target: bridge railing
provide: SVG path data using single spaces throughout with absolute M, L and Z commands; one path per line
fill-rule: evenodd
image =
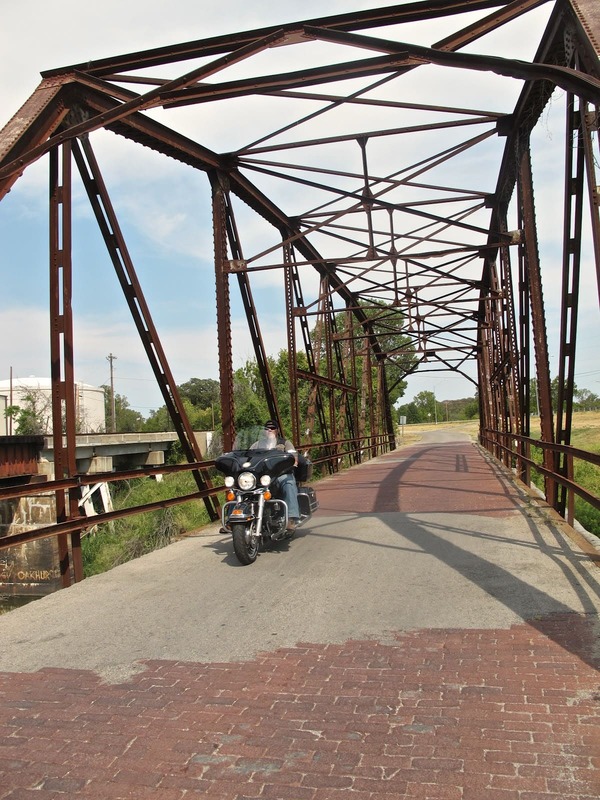
M 578 460 L 600 468 L 600 454 L 582 450 L 568 445 L 547 442 L 522 435 L 483 428 L 480 432 L 480 442 L 491 454 L 508 468 L 513 470 L 519 479 L 528 486 L 531 485 L 532 469 L 544 478 L 546 501 L 562 515 L 571 526 L 575 520 L 575 496 L 579 497 L 595 509 L 600 511 L 600 498 L 575 481 L 575 461 Z M 544 459 L 542 463 L 537 462 L 531 453 L 535 449 L 552 454 L 552 459 Z M 558 501 L 558 487 L 563 487 L 566 499 L 565 506 L 562 510 Z M 564 456 L 564 471 L 549 468 L 548 464 L 559 465 L 559 455 Z
M 123 517 L 155 511 L 192 501 L 202 500 L 207 497 L 217 497 L 226 488 L 220 483 L 191 493 L 141 505 L 98 513 L 91 517 L 77 516 L 49 525 L 41 526 L 0 538 L 0 552 L 8 548 L 45 538 L 63 536 L 69 534 L 79 534 L 95 526 L 112 522 Z M 75 491 L 79 494 L 83 488 L 92 484 L 117 482 L 139 478 L 163 476 L 176 473 L 211 470 L 215 464 L 214 460 L 173 465 L 147 466 L 115 472 L 80 474 L 67 478 L 36 483 L 20 483 L 0 488 L 0 502 L 38 495 L 47 495 L 60 491 Z M 385 434 L 353 439 L 304 444 L 298 447 L 303 452 L 315 453 L 314 464 L 335 472 L 350 461 L 355 463 L 372 458 L 392 448 L 394 440 Z M 76 567 L 78 560 L 73 558 L 74 580 L 79 581 L 84 577 Z

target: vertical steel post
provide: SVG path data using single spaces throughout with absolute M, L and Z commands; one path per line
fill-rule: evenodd
M 581 112 L 583 146 L 584 150 L 591 218 L 591 231 L 595 260 L 597 286 L 599 302 L 600 302 L 600 188 L 598 184 L 597 165 L 600 161 L 600 102 L 590 109 L 587 103 L 581 102 Z M 595 131 L 599 153 L 595 156 L 593 150 L 593 142 L 592 135 Z
M 561 444 L 570 444 L 572 422 L 578 307 L 581 260 L 581 240 L 583 215 L 584 173 L 585 169 L 583 140 L 584 132 L 585 103 L 577 110 L 577 98 L 568 94 L 566 108 L 564 212 L 562 274 L 561 320 L 560 324 L 558 378 L 558 391 L 556 413 L 556 441 Z M 566 477 L 567 465 L 566 455 L 557 453 L 555 457 L 555 470 Z M 557 508 L 564 516 L 567 495 L 565 487 L 558 487 Z
M 539 396 L 541 435 L 542 440 L 549 443 L 555 443 L 548 347 L 540 265 L 539 260 L 531 165 L 530 149 L 528 143 L 520 156 L 518 190 L 524 237 L 524 261 L 528 276 L 531 306 L 531 318 L 533 335 L 537 382 Z M 546 479 L 546 501 L 554 507 L 556 500 L 556 484 L 554 480 Z M 543 458 L 545 467 L 552 472 L 554 466 L 552 454 L 545 450 Z
M 223 431 L 223 450 L 232 450 L 235 436 L 232 344 L 229 278 L 227 267 L 226 203 L 224 190 L 219 175 L 211 175 L 215 273 L 217 324 L 222 427 Z
M 313 336 L 315 341 L 311 342 L 308 330 L 304 326 L 306 352 L 310 369 L 315 377 L 311 387 L 308 401 L 306 426 L 309 433 L 309 441 L 312 443 L 316 419 L 320 428 L 321 441 L 328 442 L 330 438 L 328 422 L 326 416 L 323 399 L 324 390 L 318 377 L 323 373 L 322 364 L 322 358 L 325 351 L 325 320 L 327 301 L 327 278 L 322 276 L 319 289 L 319 304 Z M 327 463 L 328 471 L 332 471 L 331 464 Z
M 349 400 L 351 427 L 351 435 L 355 446 L 360 437 L 359 426 L 358 381 L 357 377 L 356 348 L 356 341 L 354 333 L 354 328 L 355 320 L 350 306 L 350 302 L 346 300 L 346 326 L 348 333 L 348 344 L 347 357 L 349 365 L 350 377 L 350 383 L 353 390 Z M 353 459 L 356 464 L 362 462 L 362 447 L 354 453 Z
M 284 287 L 286 311 L 286 319 L 289 387 L 291 422 L 291 440 L 297 448 L 301 440 L 299 417 L 298 380 L 297 369 L 297 353 L 295 327 L 294 302 L 294 278 L 293 271 L 294 267 L 291 256 L 291 247 L 290 243 L 284 243 L 283 248 L 284 276 Z
M 324 334 L 327 386 L 328 412 L 328 420 L 332 445 L 331 452 L 337 455 L 339 448 L 337 444 L 338 437 L 337 422 L 337 418 L 335 406 L 335 395 L 333 385 L 334 378 L 333 367 L 333 356 L 334 352 L 333 333 L 333 313 L 331 307 L 331 289 L 329 283 L 326 284 L 327 294 L 324 305 Z M 333 471 L 338 472 L 338 461 L 337 458 L 332 462 Z
M 521 414 L 521 431 L 523 435 L 529 437 L 531 433 L 531 408 L 530 385 L 531 378 L 530 321 L 530 302 L 529 277 L 524 256 L 525 250 L 523 244 L 520 244 L 518 252 L 518 291 L 519 295 L 518 334 L 520 357 L 519 361 L 520 365 L 519 373 L 521 378 L 520 392 Z M 536 408 L 537 410 L 538 384 L 536 375 Z
M 73 350 L 71 225 L 72 212 L 71 201 L 71 142 L 61 145 L 62 165 L 59 156 L 59 148 L 53 148 L 50 153 L 50 335 L 54 466 L 56 480 L 74 476 L 77 472 L 76 459 L 76 425 Z M 77 491 L 56 490 L 55 494 L 57 523 L 79 516 Z M 71 585 L 71 574 L 67 536 L 63 534 L 58 537 L 60 570 L 63 587 Z M 71 550 L 73 561 L 73 579 L 79 582 L 83 577 L 81 546 L 81 529 L 71 533 Z
M 502 297 L 503 325 L 503 347 L 505 362 L 507 412 L 509 416 L 509 423 L 508 430 L 516 434 L 521 434 L 521 416 L 519 386 L 520 382 L 518 348 L 511 261 L 510 250 L 506 244 L 500 248 L 500 274 L 499 278 Z M 503 233 L 507 228 L 505 220 L 503 220 Z

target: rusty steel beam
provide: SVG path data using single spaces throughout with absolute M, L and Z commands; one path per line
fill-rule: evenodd
M 75 389 L 73 366 L 72 261 L 71 243 L 72 223 L 71 179 L 71 143 L 66 143 L 59 149 L 50 152 L 50 340 L 52 415 L 52 423 L 54 447 L 54 471 L 57 479 L 70 478 L 77 473 L 75 453 L 76 444 Z M 69 540 L 66 533 L 58 537 L 59 567 L 63 587 L 70 586 L 72 579 L 79 581 L 84 577 L 81 550 L 81 529 L 75 529 Z M 80 516 L 78 505 L 79 492 L 72 488 L 67 492 L 58 488 L 55 492 L 56 516 L 57 522 L 64 522 Z
M 122 290 L 167 409 L 187 460 L 191 463 L 202 461 L 202 453 L 184 408 L 159 336 L 146 301 L 94 153 L 87 137 L 82 140 L 82 147 L 75 146 L 73 152 L 85 188 Z M 211 487 L 210 479 L 204 470 L 193 469 L 192 474 L 200 492 Z M 219 518 L 219 508 L 217 499 L 211 496 L 203 498 L 210 519 L 214 520 Z
M 45 142 L 61 124 L 68 113 L 68 109 L 62 101 L 62 84 L 43 82 L 8 123 L 0 132 L 0 164 L 8 162 L 15 164 L 16 168 L 0 176 L 0 200 L 5 196 L 30 162 L 27 158 L 22 158 L 23 154 L 32 148 Z
M 211 174 L 214 251 L 216 298 L 221 413 L 223 432 L 223 451 L 232 451 L 235 434 L 235 417 L 234 400 L 230 297 L 229 277 L 226 267 L 228 254 L 227 249 L 226 215 L 227 211 L 224 189 L 221 176 L 217 174 Z
M 45 71 L 44 76 L 51 77 L 78 70 L 101 76 L 115 72 L 150 68 L 195 58 L 212 57 L 230 51 L 232 47 L 246 45 L 282 29 L 289 38 L 298 37 L 299 24 L 308 24 L 335 30 L 359 30 L 372 27 L 382 27 L 417 21 L 428 20 L 475 11 L 497 8 L 506 5 L 502 0 L 427 0 L 423 1 L 306 20 L 302 23 L 294 22 L 242 32 L 137 52 Z
M 573 413 L 573 393 L 575 386 L 575 363 L 579 293 L 580 287 L 583 211 L 585 188 L 586 155 L 591 148 L 591 141 L 587 141 L 589 133 L 586 123 L 587 104 L 571 95 L 567 98 L 566 111 L 566 131 L 564 220 L 562 270 L 562 294 L 558 375 L 558 390 L 556 414 L 556 441 L 560 444 L 570 444 Z M 560 474 L 567 476 L 568 464 L 566 456 L 558 452 L 555 467 Z M 564 516 L 566 508 L 567 492 L 563 485 L 558 491 L 557 508 Z
M 454 52 L 407 43 L 380 39 L 374 37 L 355 34 L 333 32 L 306 26 L 305 31 L 321 40 L 347 44 L 388 53 L 392 57 L 404 58 L 406 62 L 425 63 L 470 70 L 490 71 L 500 75 L 530 81 L 544 80 L 549 81 L 567 91 L 571 91 L 588 100 L 593 101 L 597 98 L 600 91 L 600 80 L 568 67 L 544 63 L 530 63 L 493 56 Z M 258 84 L 254 90 L 261 90 Z M 289 84 L 295 86 L 293 81 Z
M 591 218 L 591 233 L 596 265 L 596 278 L 599 303 L 600 301 L 600 191 L 598 183 L 597 166 L 600 155 L 600 144 L 598 140 L 600 105 L 600 96 L 596 106 L 591 108 L 581 103 L 580 113 L 581 119 L 581 134 L 584 152 L 588 194 Z M 593 146 L 593 136 L 595 132 L 598 153 L 594 155 Z
M 230 341 L 229 289 L 226 285 L 226 274 L 231 273 L 236 275 L 241 298 L 270 417 L 276 420 L 282 430 L 281 419 L 267 355 L 260 327 L 260 323 L 254 302 L 248 274 L 244 267 L 243 251 L 236 224 L 228 188 L 229 182 L 228 176 L 211 176 L 213 187 L 213 196 L 218 204 L 216 208 L 216 224 L 223 227 L 223 231 L 215 232 L 215 243 L 219 242 L 219 254 L 216 260 L 216 267 L 219 282 L 221 286 L 218 290 L 218 312 Z M 222 396 L 222 412 L 229 415 L 232 431 L 235 425 L 235 417 L 232 378 L 226 378 L 225 382 L 228 388 Z M 223 343 L 223 353 L 229 353 L 227 360 L 231 371 L 231 344 Z M 228 253 L 227 244 L 230 248 L 232 259 L 227 258 Z M 215 192 L 219 194 L 217 199 Z
M 540 412 L 541 440 L 550 443 L 555 443 L 555 434 L 551 390 L 551 379 L 541 272 L 536 225 L 530 150 L 527 145 L 520 155 L 519 174 L 519 199 L 523 228 L 524 241 L 523 254 L 525 269 L 527 273 L 531 308 L 531 317 Z M 552 481 L 548 481 L 546 491 L 547 500 L 553 505 L 556 501 L 556 486 Z M 552 458 L 550 451 L 544 451 L 544 466 L 551 471 L 553 466 L 550 462 Z
M 293 252 L 289 244 L 284 244 L 283 248 L 284 274 L 283 272 L 286 319 L 286 334 L 288 358 L 288 374 L 291 420 L 291 440 L 297 447 L 302 439 L 300 428 L 300 412 L 298 388 L 298 357 L 295 325 L 296 321 L 294 287 L 298 278 L 297 271 L 293 262 Z
M 52 426 L 54 446 L 54 473 L 57 479 L 70 478 L 77 473 L 77 463 L 75 458 L 76 436 L 75 403 L 75 387 L 73 357 L 72 260 L 71 247 L 72 217 L 71 180 L 71 145 L 68 141 L 59 149 L 51 151 L 50 160 L 50 352 L 52 392 Z M 82 526 L 71 533 L 70 543 L 66 534 L 58 536 L 59 569 L 63 586 L 71 586 L 71 580 L 79 581 L 83 579 L 83 564 L 81 550 L 81 534 Z M 58 488 L 54 494 L 56 506 L 56 518 L 59 523 L 80 517 L 78 502 L 81 493 L 75 489 L 63 490 Z

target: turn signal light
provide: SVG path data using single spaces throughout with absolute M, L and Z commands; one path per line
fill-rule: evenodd
M 226 498 L 228 501 L 232 501 L 235 499 L 235 495 L 233 491 L 231 490 L 229 490 L 226 494 Z
M 266 500 L 270 500 L 272 496 L 270 491 L 268 490 L 267 489 L 264 493 L 264 499 Z

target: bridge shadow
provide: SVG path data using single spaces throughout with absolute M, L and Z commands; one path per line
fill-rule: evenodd
M 389 469 L 376 490 L 373 510 L 362 512 L 352 507 L 345 512 L 352 518 L 376 516 L 404 542 L 390 546 L 432 556 L 503 605 L 526 623 L 594 668 L 600 667 L 600 626 L 598 618 L 599 579 L 583 565 L 589 565 L 590 556 L 573 550 L 569 539 L 551 519 L 540 511 L 527 508 L 517 489 L 494 463 L 487 460 L 470 442 L 465 444 L 474 451 L 455 457 L 448 448 L 444 459 L 439 451 L 449 445 L 431 446 L 395 451 L 395 456 L 403 461 Z M 582 611 L 575 611 L 560 600 L 526 581 L 505 567 L 469 549 L 468 542 L 475 539 L 505 543 L 518 548 L 525 548 L 556 565 L 580 604 Z M 459 514 L 466 514 L 469 518 L 514 516 L 525 522 L 530 537 L 511 539 L 483 529 L 475 530 L 456 522 Z M 360 471 L 374 468 L 362 465 L 348 472 L 348 482 L 354 495 L 358 489 L 353 479 L 365 488 L 371 479 Z M 485 477 L 486 487 L 479 487 L 470 480 L 460 486 L 452 480 L 451 472 Z M 447 521 L 424 520 L 418 515 L 441 513 L 452 515 Z M 373 547 L 391 547 L 365 538 L 353 537 L 354 541 Z M 412 492 L 413 505 L 403 501 L 403 487 L 412 482 L 408 497 Z M 458 493 L 458 500 L 435 502 L 450 491 Z M 448 481 L 440 486 L 440 469 L 447 472 Z M 327 536 L 328 522 L 317 534 Z M 435 455 L 438 460 L 437 466 L 432 465 L 430 459 Z M 474 470 L 468 467 L 474 460 L 476 465 Z

